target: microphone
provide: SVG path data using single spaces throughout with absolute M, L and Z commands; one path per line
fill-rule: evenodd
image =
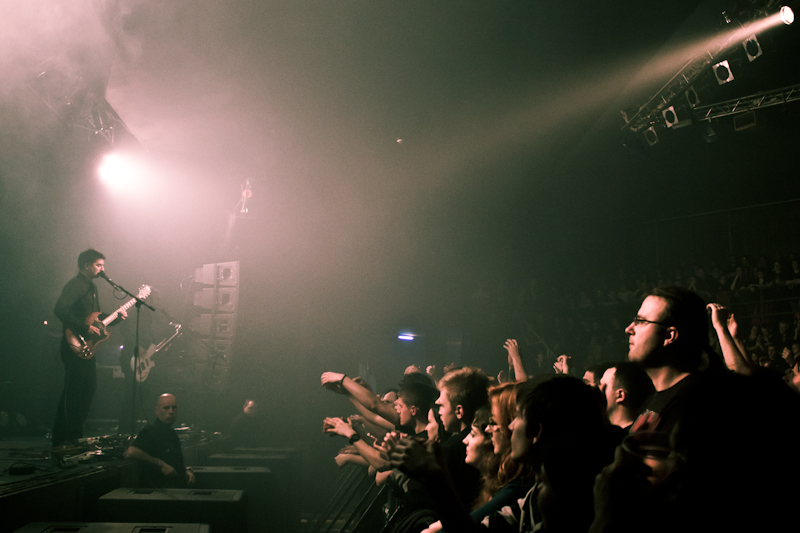
M 118 285 L 106 275 L 104 271 L 100 271 L 97 275 L 99 277 L 103 279 L 108 282 L 111 286 L 115 288 L 115 289 L 118 288 Z

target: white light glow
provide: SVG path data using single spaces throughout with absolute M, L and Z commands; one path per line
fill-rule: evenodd
M 104 156 L 97 172 L 101 180 L 111 192 L 123 194 L 144 193 L 150 181 L 148 177 L 149 173 L 144 162 L 140 159 L 127 154 L 114 152 Z
M 787 25 L 791 25 L 794 21 L 794 14 L 791 8 L 787 6 L 783 6 L 780 11 L 780 17 L 783 23 Z
M 415 336 L 411 334 L 401 334 L 396 337 L 400 340 L 409 341 L 413 341 Z

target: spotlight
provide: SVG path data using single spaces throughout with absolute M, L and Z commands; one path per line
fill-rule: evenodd
M 730 71 L 730 66 L 727 60 L 725 60 L 720 62 L 713 66 L 714 73 L 719 85 L 722 85 L 729 82 L 733 81 L 734 77 L 731 70 Z
M 659 142 L 658 136 L 653 126 L 644 131 L 644 136 L 649 146 L 653 146 Z
M 400 340 L 407 341 L 413 341 L 416 335 L 407 333 L 404 333 L 399 335 L 396 337 Z
M 115 153 L 105 155 L 98 169 L 98 173 L 102 181 L 112 188 L 123 188 L 130 187 L 135 180 L 135 173 L 131 165 L 129 160 Z
M 690 108 L 694 109 L 695 107 L 699 105 L 700 101 L 699 97 L 696 91 L 692 85 L 685 92 L 685 96 L 688 104 Z
M 742 45 L 744 49 L 749 61 L 751 62 L 761 55 L 763 53 L 759 43 L 754 33 L 753 35 L 749 36 L 746 40 L 742 41 Z
M 791 8 L 787 6 L 783 6 L 780 10 L 780 17 L 783 23 L 787 25 L 791 25 L 794 21 L 794 14 Z
M 671 106 L 661 112 L 667 127 L 677 129 L 686 126 L 691 125 L 691 118 L 688 112 L 684 108 L 680 107 Z

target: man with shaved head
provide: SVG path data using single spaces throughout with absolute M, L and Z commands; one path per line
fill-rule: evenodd
M 151 424 L 143 428 L 125 454 L 126 458 L 133 459 L 141 463 L 140 487 L 161 487 L 183 488 L 194 483 L 194 474 L 184 466 L 180 440 L 172 427 L 177 418 L 178 406 L 176 396 L 166 393 L 158 398 L 155 408 L 156 420 Z

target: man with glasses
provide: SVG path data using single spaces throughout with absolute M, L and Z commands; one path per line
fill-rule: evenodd
M 676 422 L 676 408 L 684 391 L 700 379 L 698 369 L 702 361 L 702 354 L 708 345 L 708 321 L 705 301 L 692 291 L 676 287 L 656 288 L 643 302 L 637 315 L 625 330 L 629 337 L 629 360 L 640 365 L 652 380 L 656 392 L 645 402 L 642 412 L 632 427 L 632 431 L 653 430 L 670 431 Z

